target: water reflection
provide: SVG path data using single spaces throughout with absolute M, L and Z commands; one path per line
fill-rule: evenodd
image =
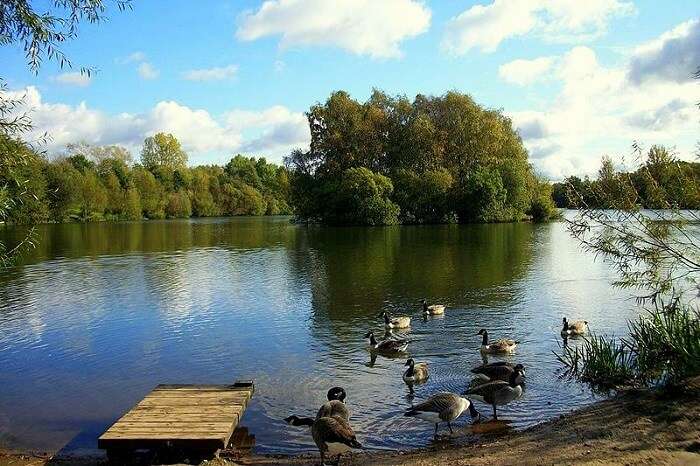
M 523 399 L 507 406 L 501 416 L 517 429 L 552 417 L 591 400 L 590 392 L 575 383 L 562 383 L 555 374 L 558 364 L 550 352 L 558 348 L 561 317 L 589 320 L 594 331 L 620 333 L 634 308 L 624 293 L 611 290 L 609 270 L 582 253 L 559 224 L 537 226 L 528 224 L 367 228 L 325 228 L 291 225 L 286 218 L 240 218 L 83 225 L 50 225 L 39 227 L 40 245 L 22 265 L 0 275 L 0 443 L 55 450 L 70 441 L 73 448 L 94 448 L 99 433 L 158 383 L 225 383 L 235 379 L 255 379 L 257 392 L 245 418 L 261 452 L 294 452 L 315 450 L 306 432 L 290 428 L 281 420 L 290 414 L 313 415 L 331 386 L 344 386 L 359 439 L 370 448 L 403 448 L 428 444 L 431 427 L 403 418 L 403 409 L 439 390 L 464 391 L 472 377 L 469 369 L 481 363 L 477 331 L 484 326 L 495 336 L 508 335 L 522 341 L 515 355 L 492 359 L 524 363 L 529 385 Z M 381 312 L 412 315 L 412 328 L 384 336 L 411 339 L 407 354 L 394 358 L 368 353 L 363 335 L 369 330 L 384 334 Z M 430 379 L 410 391 L 401 378 L 407 355 L 429 363 Z M 422 318 L 420 299 L 448 304 L 446 315 Z M 465 436 L 485 434 L 461 422 L 459 432 Z M 3 229 L 0 235 L 21 235 L 19 230 Z

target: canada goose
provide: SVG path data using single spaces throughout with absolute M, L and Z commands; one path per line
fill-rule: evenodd
M 510 339 L 500 339 L 493 342 L 489 344 L 488 339 L 488 333 L 485 329 L 481 329 L 477 335 L 482 335 L 482 344 L 480 350 L 485 353 L 495 354 L 500 353 L 511 353 L 515 351 L 516 345 L 520 342 Z
M 339 455 L 352 448 L 362 448 L 361 444 L 357 441 L 355 434 L 348 421 L 338 416 L 334 416 L 322 417 L 315 420 L 307 417 L 301 418 L 293 415 L 284 419 L 289 424 L 295 426 L 305 426 L 310 427 L 312 437 L 320 453 L 322 466 L 325 465 L 325 455 Z
M 386 312 L 384 312 L 383 315 L 385 326 L 390 329 L 401 329 L 410 327 L 411 317 L 407 316 L 392 317 Z
M 576 321 L 572 323 L 568 322 L 566 317 L 563 317 L 563 328 L 560 334 L 564 337 L 571 336 L 577 336 L 582 335 L 586 333 L 588 328 L 588 321 Z
M 395 352 L 393 353 L 404 352 L 407 348 L 408 344 L 408 340 L 395 340 L 389 339 L 378 342 L 377 341 L 372 331 L 370 331 L 365 334 L 365 338 L 369 339 L 370 349 L 374 351 L 390 353 Z
M 345 403 L 346 393 L 342 387 L 332 387 L 327 393 L 327 397 L 328 401 L 321 406 L 316 416 L 316 419 L 323 417 L 339 416 L 347 421 L 349 418 L 349 411 Z
M 496 405 L 505 405 L 520 397 L 523 392 L 521 383 L 524 376 L 524 370 L 517 368 L 511 373 L 508 382 L 498 380 L 486 383 L 467 390 L 465 394 L 483 402 L 492 405 L 494 417 L 497 421 L 497 416 Z
M 434 304 L 429 306 L 426 299 L 422 300 L 423 311 L 424 315 L 440 315 L 444 314 L 445 310 L 445 305 Z
M 405 383 L 409 384 L 420 383 L 425 382 L 428 378 L 428 367 L 426 363 L 415 363 L 414 359 L 409 358 L 404 365 L 409 367 L 403 374 L 403 379 Z
M 414 406 L 406 411 L 404 416 L 411 417 L 415 417 L 435 424 L 435 437 L 437 437 L 438 424 L 446 421 L 451 433 L 453 433 L 451 422 L 458 418 L 464 411 L 468 409 L 472 418 L 478 421 L 480 416 L 469 399 L 461 397 L 457 394 L 445 392 L 434 395 L 424 402 Z
M 488 364 L 484 364 L 471 370 L 472 373 L 476 374 L 475 379 L 480 384 L 492 381 L 499 380 L 507 382 L 509 381 L 511 373 L 517 370 L 524 371 L 524 368 L 522 364 L 513 365 L 513 364 L 506 362 L 495 362 Z M 517 382 L 522 382 L 522 379 Z

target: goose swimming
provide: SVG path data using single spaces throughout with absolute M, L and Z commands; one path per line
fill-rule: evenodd
M 404 352 L 407 348 L 408 344 L 408 340 L 397 340 L 389 339 L 383 340 L 378 342 L 375 337 L 373 332 L 370 331 L 365 334 L 365 338 L 369 339 L 370 349 L 373 351 L 389 353 L 393 353 Z
M 566 317 L 563 317 L 563 328 L 560 334 L 564 337 L 573 336 L 578 336 L 582 335 L 586 333 L 588 329 L 588 322 L 580 320 L 570 323 L 568 322 Z
M 515 351 L 516 345 L 520 342 L 510 339 L 503 338 L 489 343 L 487 330 L 482 329 L 476 334 L 482 336 L 482 344 L 479 350 L 484 353 L 494 354 L 505 353 L 511 353 Z
M 386 328 L 391 329 L 401 329 L 410 327 L 411 317 L 407 316 L 403 316 L 391 317 L 387 312 L 383 312 L 383 316 Z
M 424 316 L 433 315 L 443 315 L 445 311 L 445 305 L 436 304 L 430 305 L 427 304 L 427 300 L 423 298 L 422 303 Z
M 482 383 L 498 380 L 508 382 L 512 373 L 516 370 L 524 371 L 524 368 L 522 364 L 518 364 L 514 365 L 507 362 L 493 362 L 495 363 L 483 364 L 471 370 L 472 373 L 476 374 L 475 379 Z
M 404 365 L 409 367 L 403 374 L 403 379 L 406 384 L 412 385 L 412 384 L 425 382 L 428 378 L 428 367 L 427 363 L 415 363 L 414 359 L 409 358 Z

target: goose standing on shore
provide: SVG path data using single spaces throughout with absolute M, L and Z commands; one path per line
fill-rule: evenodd
M 409 367 L 403 374 L 403 379 L 406 384 L 411 385 L 425 382 L 429 378 L 428 371 L 428 367 L 427 363 L 415 363 L 414 358 L 409 358 L 404 365 Z
M 375 337 L 373 332 L 371 330 L 364 335 L 369 341 L 370 348 L 372 351 L 388 353 L 397 353 L 404 352 L 407 348 L 408 344 L 408 340 L 397 340 L 389 339 L 378 342 Z
M 482 336 L 482 344 L 479 350 L 484 353 L 494 354 L 509 353 L 513 353 L 519 341 L 503 338 L 489 343 L 488 337 L 488 333 L 486 329 L 481 329 L 477 335 Z
M 520 397 L 523 392 L 522 385 L 522 379 L 524 376 L 524 371 L 518 368 L 511 372 L 508 383 L 500 380 L 489 382 L 467 390 L 465 394 L 475 399 L 491 405 L 493 409 L 494 420 L 498 420 L 496 407 L 505 405 Z
M 588 329 L 588 322 L 582 320 L 571 323 L 568 322 L 566 317 L 563 317 L 563 328 L 560 334 L 564 337 L 574 336 L 578 336 L 582 335 L 586 333 Z
M 348 421 L 339 416 L 328 416 L 315 419 L 293 415 L 284 419 L 289 424 L 295 426 L 306 426 L 310 428 L 312 437 L 320 453 L 321 461 L 322 466 L 325 466 L 325 455 L 338 455 L 338 463 L 341 454 L 354 448 L 358 449 L 363 447 L 357 440 L 356 436 Z
M 437 437 L 438 426 L 440 422 L 446 422 L 451 433 L 453 433 L 451 422 L 458 418 L 465 410 L 469 410 L 472 419 L 480 420 L 480 416 L 469 399 L 465 398 L 453 393 L 445 392 L 434 395 L 424 402 L 414 406 L 406 411 L 404 416 L 409 417 L 415 417 L 434 424 L 435 428 L 434 436 Z
M 410 327 L 411 317 L 405 316 L 391 317 L 387 312 L 383 312 L 383 316 L 386 328 L 391 329 L 402 329 Z
M 443 315 L 445 311 L 445 305 L 436 304 L 430 305 L 427 304 L 427 299 L 422 300 L 423 313 L 425 316 L 432 315 Z
M 347 395 L 345 391 L 342 387 L 332 387 L 327 393 L 327 397 L 328 401 L 321 406 L 315 418 L 338 416 L 346 420 L 349 420 L 349 411 L 345 403 L 345 399 Z

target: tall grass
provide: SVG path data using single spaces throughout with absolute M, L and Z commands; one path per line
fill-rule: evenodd
M 567 374 L 600 389 L 608 389 L 621 387 L 671 383 L 700 374 L 700 310 L 681 305 L 677 300 L 669 305 L 658 305 L 628 324 L 630 336 L 620 339 L 613 337 L 592 335 L 584 339 L 580 345 L 573 347 L 565 345 L 557 358 L 565 365 Z

